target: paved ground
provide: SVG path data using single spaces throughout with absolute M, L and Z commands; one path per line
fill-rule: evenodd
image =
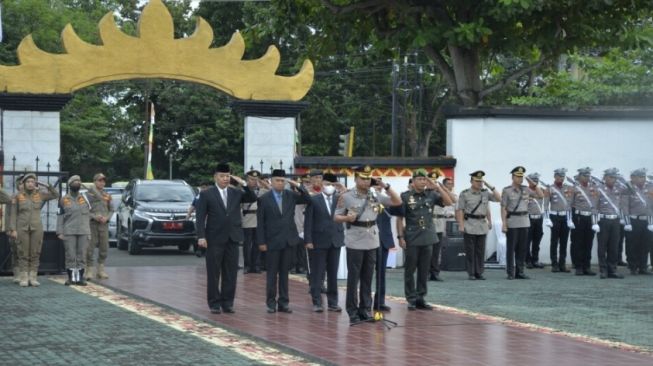
M 567 273 L 551 273 L 549 269 L 526 270 L 531 279 L 507 281 L 503 270 L 486 270 L 487 281 L 468 281 L 466 272 L 442 272 L 443 282 L 429 282 L 429 302 L 539 325 L 565 331 L 641 346 L 653 351 L 653 280 L 653 276 L 627 276 L 622 280 L 602 280 L 595 276 L 577 276 Z M 389 270 L 387 278 L 388 294 L 403 297 L 403 270 Z
M 285 363 L 303 364 L 302 360 L 292 356 L 286 357 L 276 349 L 256 343 L 245 337 L 229 335 L 238 345 L 222 344 L 203 337 L 201 332 L 192 332 L 190 328 L 207 329 L 206 323 L 196 323 L 191 319 L 180 319 L 183 331 L 89 295 L 46 279 L 41 279 L 42 285 L 37 288 L 21 288 L 11 282 L 9 277 L 0 278 L 0 359 L 0 365 L 145 365 L 236 365 L 277 364 L 278 362 L 265 362 L 258 358 L 255 352 L 249 352 L 251 348 L 262 347 L 267 351 L 259 353 L 276 354 Z M 149 313 L 157 314 L 168 322 L 176 320 L 176 316 L 161 309 L 150 309 Z M 137 311 L 147 310 L 143 304 L 137 304 Z M 228 338 L 222 333 L 218 340 Z M 245 356 L 240 349 L 248 349 Z

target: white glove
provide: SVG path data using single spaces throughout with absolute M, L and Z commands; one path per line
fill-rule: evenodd
M 299 232 L 298 235 L 301 239 L 304 239 L 304 232 Z
M 620 219 L 620 225 L 625 225 L 625 223 L 626 223 L 624 219 Z
M 575 223 L 574 225 L 573 221 L 569 220 L 570 221 L 567 221 L 568 228 L 571 229 L 575 229 Z
M 649 231 L 653 232 L 653 225 L 648 225 L 647 228 Z
M 544 224 L 546 225 L 544 226 L 550 227 L 554 226 L 553 225 L 552 221 L 549 219 L 545 219 Z
M 598 224 L 594 224 L 593 226 L 592 224 L 592 230 L 597 233 L 601 232 L 600 231 L 600 228 Z
M 624 231 L 629 232 L 633 231 L 632 230 L 632 225 L 625 225 L 624 227 Z

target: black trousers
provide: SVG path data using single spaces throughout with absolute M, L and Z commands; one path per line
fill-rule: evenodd
M 604 274 L 612 274 L 617 272 L 617 262 L 618 258 L 619 242 L 621 231 L 621 226 L 618 218 L 616 219 L 602 219 L 599 221 L 600 231 L 597 235 L 598 239 L 598 257 L 600 272 Z
M 244 263 L 244 267 L 250 270 L 254 270 L 259 269 L 259 258 L 260 252 L 255 242 L 256 232 L 256 228 L 243 228 L 244 238 L 243 247 Z
M 484 267 L 486 243 L 486 235 L 477 235 L 464 233 L 463 237 L 466 263 L 466 269 L 469 276 L 478 276 L 482 275 L 484 271 Z
M 540 245 L 543 235 L 543 217 L 538 219 L 530 219 L 530 226 L 528 232 L 528 247 L 526 261 L 530 263 L 534 264 L 539 262 L 539 257 Z
M 528 227 L 524 227 L 520 228 L 508 228 L 506 236 L 507 236 L 507 249 L 506 253 L 507 271 L 508 275 L 516 275 L 524 273 L 524 266 L 526 255 L 528 248 Z
M 371 291 L 372 281 L 376 259 L 376 255 L 377 249 L 363 250 L 347 248 L 347 266 L 348 272 L 347 281 L 346 304 L 346 309 L 349 315 L 353 316 L 362 311 L 370 310 L 372 303 Z M 358 295 L 358 294 L 360 294 L 360 301 Z
M 550 217 L 552 222 L 550 244 L 550 257 L 552 266 L 558 265 L 561 267 L 565 266 L 567 254 L 567 245 L 569 237 L 569 229 L 566 216 L 550 215 Z
M 631 219 L 632 231 L 630 232 L 626 232 L 626 256 L 629 269 L 637 271 L 643 271 L 647 269 L 648 254 L 649 252 L 652 239 L 652 234 L 647 228 L 647 220 Z
M 624 248 L 625 234 L 624 225 L 620 225 L 620 237 L 619 241 L 618 258 L 618 262 L 623 262 L 623 254 Z M 653 251 L 652 250 L 651 255 L 653 255 Z
M 310 267 L 310 289 L 313 305 L 322 306 L 322 299 L 321 290 L 325 275 L 327 280 L 327 300 L 328 306 L 338 306 L 338 300 L 337 274 L 339 265 L 339 260 L 341 248 L 332 246 L 328 248 L 316 248 L 309 251 Z
M 433 245 L 422 245 L 418 246 L 408 243 L 405 250 L 404 277 L 404 281 L 405 297 L 409 304 L 424 303 L 424 298 L 427 293 L 427 284 L 431 260 L 432 255 Z M 415 273 L 417 270 L 417 281 L 415 281 Z
M 445 236 L 441 233 L 437 233 L 438 237 L 438 243 L 433 244 L 432 249 L 432 253 L 430 265 L 430 273 L 438 276 L 440 272 L 441 252 L 444 245 L 444 240 L 446 240 Z
M 274 308 L 277 306 L 281 308 L 285 308 L 289 305 L 288 282 L 288 273 L 293 254 L 296 250 L 296 246 L 287 246 L 283 249 L 279 250 L 266 251 L 266 305 L 270 308 Z
M 571 232 L 571 254 L 572 262 L 576 270 L 586 271 L 590 269 L 592 247 L 595 233 L 592 229 L 592 223 L 591 216 L 585 216 L 573 214 L 573 220 L 575 227 Z
M 380 305 L 385 305 L 386 283 L 386 274 L 387 262 L 389 253 L 389 249 L 384 247 L 381 245 L 379 249 L 377 249 L 377 256 L 375 269 L 376 269 L 374 277 L 376 282 L 374 298 L 373 302 L 373 306 L 376 310 Z
M 205 259 L 206 263 L 207 279 L 207 299 L 209 308 L 229 308 L 233 307 L 235 295 L 238 266 L 239 248 L 239 243 L 230 241 L 225 244 L 218 244 L 208 241 Z

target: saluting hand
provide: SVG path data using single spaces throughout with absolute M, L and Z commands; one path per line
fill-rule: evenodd
M 243 186 L 245 185 L 245 181 L 239 177 L 234 175 L 230 175 L 230 178 L 235 180 L 239 185 Z

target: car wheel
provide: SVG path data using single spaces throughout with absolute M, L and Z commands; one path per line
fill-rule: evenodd
M 127 250 L 127 240 L 123 237 L 124 233 L 123 232 L 121 224 L 120 226 L 120 221 L 118 221 L 118 225 L 116 229 L 117 247 L 120 250 Z
M 139 244 L 137 240 L 135 239 L 133 235 L 133 231 L 131 227 L 131 223 L 130 222 L 127 234 L 127 243 L 128 251 L 130 255 L 137 255 L 141 253 L 141 249 Z
M 183 252 L 187 252 L 190 248 L 190 243 L 186 243 L 182 244 L 179 244 L 178 247 L 179 251 Z

